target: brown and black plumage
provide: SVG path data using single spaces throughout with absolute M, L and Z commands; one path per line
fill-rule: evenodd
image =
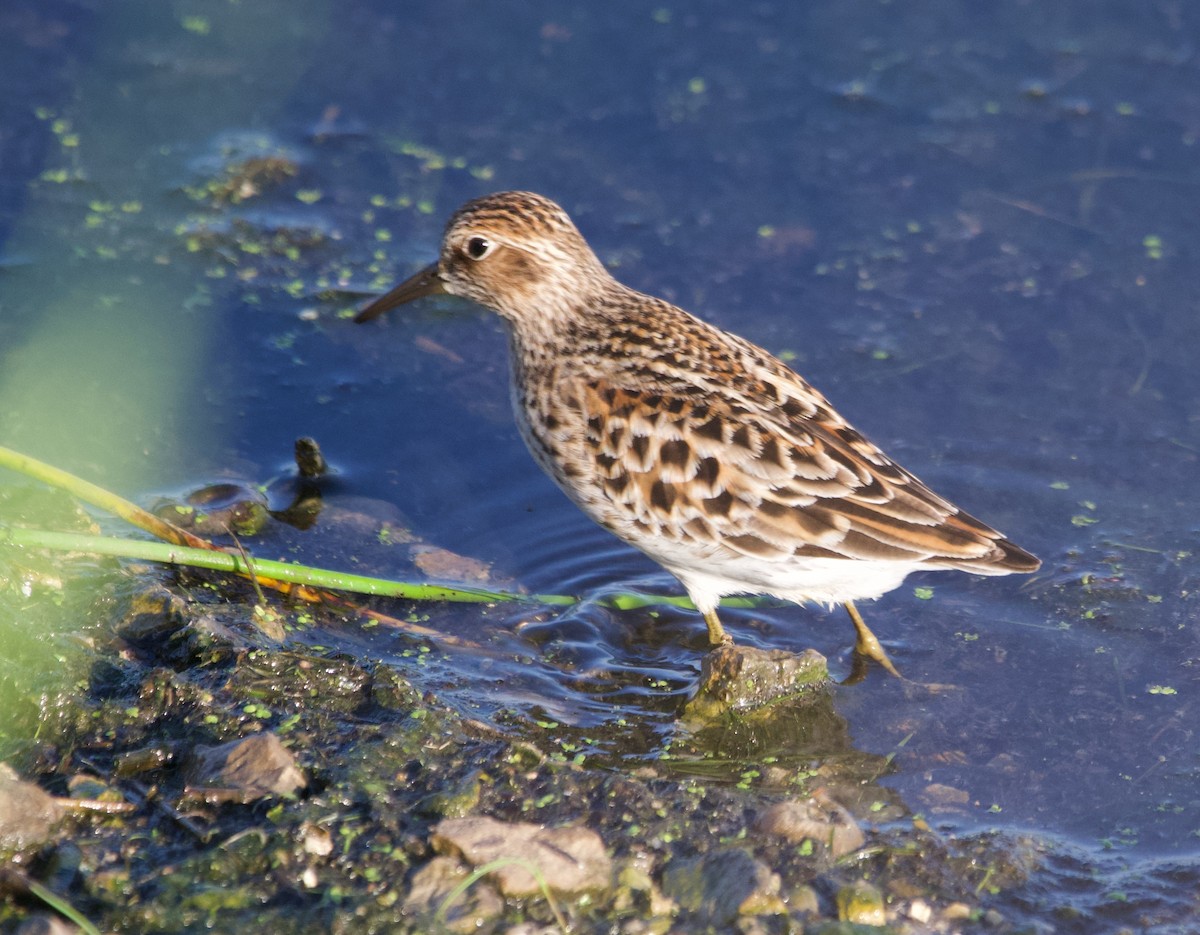
M 880 597 L 917 569 L 958 569 L 988 576 L 1036 570 L 1039 560 L 932 491 L 849 425 L 817 390 L 767 351 L 706 323 L 667 302 L 630 289 L 613 279 L 560 206 L 532 192 L 503 192 L 472 201 L 456 211 L 446 227 L 439 260 L 366 307 L 355 320 L 366 321 L 415 298 L 441 292 L 468 298 L 500 314 L 509 326 L 514 408 L 525 440 L 536 460 L 587 515 L 664 566 L 680 580 L 705 618 L 713 644 L 729 640 L 715 613 L 721 596 L 740 593 L 767 594 L 791 601 L 845 604 L 858 631 L 857 650 L 896 671 L 854 607 L 853 600 Z

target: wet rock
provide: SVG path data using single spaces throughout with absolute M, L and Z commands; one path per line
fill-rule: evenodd
M 791 912 L 795 914 L 804 914 L 815 916 L 820 914 L 820 901 L 817 892 L 811 885 L 802 884 L 793 888 L 787 895 L 787 903 Z
M 808 799 L 795 799 L 777 803 L 758 816 L 754 826 L 757 832 L 781 837 L 795 843 L 807 840 L 827 849 L 831 858 L 835 860 L 862 847 L 866 839 L 857 822 L 848 811 L 824 793 L 818 792 Z
M 931 906 L 924 900 L 919 898 L 912 901 L 907 910 L 907 914 L 909 918 L 921 924 L 928 924 L 934 915 Z
M 665 896 L 655 884 L 649 870 L 649 860 L 643 856 L 636 856 L 624 862 L 617 875 L 617 888 L 613 901 L 613 907 L 616 911 L 624 913 L 636 911 L 644 918 L 665 918 L 674 913 L 677 907 L 673 900 Z
M 942 911 L 942 918 L 952 921 L 963 921 L 972 917 L 975 911 L 973 907 L 963 902 L 954 902 L 945 906 Z
M 812 649 L 797 654 L 778 649 L 766 650 L 731 644 L 724 644 L 712 650 L 703 658 L 697 694 L 685 705 L 684 714 L 687 719 L 705 721 L 714 719 L 730 710 L 747 711 L 820 687 L 829 680 L 825 658 Z
M 483 816 L 442 820 L 433 830 L 432 845 L 439 854 L 460 855 L 474 867 L 499 861 L 500 865 L 487 875 L 497 883 L 504 896 L 525 896 L 540 893 L 543 882 L 552 891 L 566 894 L 607 890 L 612 882 L 612 862 L 599 835 L 590 829 L 572 826 L 552 828 L 530 823 L 506 823 Z
M 322 514 L 322 522 L 350 541 L 357 541 L 364 549 L 372 542 L 388 549 L 396 545 L 413 543 L 419 541 L 417 536 L 411 531 L 409 519 L 392 503 L 366 497 L 350 496 L 338 496 L 336 503 L 326 504 Z
M 156 743 L 149 746 L 119 754 L 115 759 L 114 774 L 117 778 L 125 779 L 168 766 L 173 762 L 175 751 L 166 743 Z
M 196 785 L 214 786 L 243 793 L 243 798 L 257 798 L 269 795 L 286 795 L 305 787 L 307 781 L 291 754 L 273 733 L 260 733 L 215 747 L 197 746 L 189 772 L 189 781 Z
M 15 935 L 78 935 L 80 929 L 57 916 L 43 913 L 39 913 L 24 920 L 15 931 Z
M 119 628 L 120 636 L 136 644 L 165 643 L 177 631 L 186 625 L 188 610 L 186 602 L 180 597 L 161 585 L 151 584 L 131 596 Z
M 413 545 L 410 552 L 413 562 L 419 570 L 430 578 L 472 584 L 482 584 L 490 581 L 490 564 L 434 546 L 425 544 Z
M 83 809 L 115 814 L 131 810 L 136 807 L 126 802 L 120 790 L 103 779 L 87 773 L 77 773 L 66 779 L 70 800 L 61 804 L 70 809 Z
M 442 856 L 434 858 L 414 873 L 404 905 L 407 911 L 428 921 L 434 930 L 458 933 L 470 933 L 486 931 L 486 923 L 500 916 L 504 910 L 504 901 L 492 885 L 480 881 L 467 888 L 451 901 L 446 901 L 470 873 L 456 858 Z
M 865 881 L 857 881 L 839 888 L 836 899 L 839 920 L 866 925 L 880 926 L 885 925 L 887 920 L 882 893 L 877 887 Z
M 333 852 L 334 846 L 333 838 L 328 828 L 306 821 L 301 827 L 299 836 L 304 851 L 311 855 L 321 857 L 329 856 Z
M 935 813 L 952 812 L 957 811 L 969 805 L 971 795 L 965 790 L 939 783 L 931 783 L 922 790 L 922 800 L 930 810 Z
M 718 928 L 728 927 L 740 916 L 786 913 L 786 908 L 780 896 L 781 878 L 764 864 L 742 850 L 728 850 L 715 852 L 693 859 L 673 861 L 663 873 L 662 886 L 664 894 L 678 903 L 681 908 L 700 917 L 702 924 Z
M 62 817 L 64 810 L 61 804 L 35 784 L 23 780 L 6 764 L 0 763 L 0 849 L 17 850 L 39 844 L 49 838 L 53 825 Z
M 457 818 L 466 817 L 478 805 L 481 794 L 482 778 L 479 770 L 473 770 L 468 775 L 444 788 L 427 796 L 418 803 L 417 808 L 422 813 L 442 818 Z

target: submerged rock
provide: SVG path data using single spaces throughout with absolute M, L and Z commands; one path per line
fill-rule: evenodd
M 465 818 L 479 804 L 482 788 L 482 778 L 479 770 L 473 770 L 465 776 L 428 795 L 417 804 L 417 811 L 442 818 Z
M 441 856 L 432 859 L 413 874 L 409 892 L 404 902 L 405 910 L 428 921 L 432 930 L 459 933 L 477 933 L 487 922 L 500 916 L 504 910 L 504 901 L 494 887 L 484 882 L 477 882 L 456 894 L 469 872 L 456 858 Z
M 724 929 L 740 916 L 786 914 L 786 908 L 780 896 L 781 880 L 768 866 L 742 850 L 725 850 L 710 853 L 698 858 L 672 861 L 663 873 L 662 888 L 665 895 L 676 902 L 683 910 L 696 914 L 704 925 Z
M 840 888 L 836 899 L 839 919 L 843 921 L 872 926 L 884 926 L 887 920 L 883 897 L 879 889 L 867 881 L 856 881 Z
M 612 861 L 599 835 L 590 829 L 573 826 L 550 828 L 526 822 L 506 823 L 484 816 L 442 820 L 433 830 L 432 844 L 437 853 L 460 855 L 474 867 L 499 862 L 498 866 L 488 874 L 505 896 L 526 896 L 541 892 L 543 884 L 552 891 L 565 894 L 608 890 L 612 881 Z
M 306 787 L 307 780 L 291 754 L 273 733 L 259 733 L 215 747 L 197 747 L 190 769 L 190 780 L 197 785 L 205 785 L 236 790 L 251 799 L 270 795 L 286 795 Z
M 794 799 L 776 803 L 759 815 L 755 823 L 755 830 L 761 833 L 777 836 L 796 843 L 809 840 L 819 847 L 827 848 L 830 856 L 835 860 L 862 847 L 865 842 L 865 837 L 857 822 L 847 810 L 823 793 L 819 792 L 807 799 Z
M 17 850 L 38 845 L 50 837 L 53 826 L 64 814 L 63 806 L 53 797 L 34 784 L 23 780 L 6 764 L 0 762 L 0 849 Z

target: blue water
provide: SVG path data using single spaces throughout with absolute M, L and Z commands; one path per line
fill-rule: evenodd
M 147 275 L 164 253 L 176 288 L 155 291 L 161 316 L 205 329 L 177 353 L 193 387 L 167 424 L 141 430 L 169 452 L 131 494 L 177 489 L 233 471 L 259 481 L 284 471 L 295 436 L 314 435 L 342 473 L 329 505 L 365 496 L 394 505 L 424 540 L 493 564 L 494 573 L 531 590 L 591 595 L 626 586 L 671 589 L 671 578 L 582 518 L 526 456 L 507 407 L 505 344 L 497 321 L 459 300 L 428 300 L 379 326 L 356 328 L 338 313 L 434 257 L 442 222 L 461 201 L 492 190 L 529 187 L 561 201 L 617 276 L 791 358 L 860 429 L 939 490 L 1044 558 L 1032 579 L 926 575 L 863 610 L 910 679 L 958 685 L 957 691 L 914 699 L 882 677 L 836 694 L 857 748 L 896 757 L 885 783 L 947 833 L 1037 834 L 1049 854 L 1005 911 L 1037 917 L 1086 883 L 1086 932 L 1180 920 L 1200 875 L 1200 806 L 1195 738 L 1200 465 L 1200 256 L 1195 207 L 1200 175 L 1200 13 L 1183 3 L 925 4 L 918 10 L 888 3 L 722 5 L 385 3 L 210 10 L 209 33 L 165 19 L 146 38 L 101 9 L 95 40 L 72 6 L 12 5 L 8 43 L 43 62 L 44 82 L 1 105 L 0 158 L 14 168 L 0 188 L 0 331 L 14 355 L 52 294 L 109 262 L 116 283 Z M 703 647 L 703 625 L 684 611 L 614 613 L 591 602 L 566 613 L 464 611 L 444 625 L 512 652 L 512 664 L 454 654 L 441 664 L 435 691 L 484 717 L 552 716 L 567 726 L 641 722 L 602 754 L 637 761 L 670 735 L 674 705 L 693 682 Z M 35 104 L 84 122 L 71 100 L 79 85 L 138 130 L 85 182 L 56 188 L 34 181 L 65 154 L 47 119 L 29 116 Z M 763 646 L 818 649 L 845 671 L 850 630 L 839 613 L 789 607 L 728 615 L 735 638 Z M 300 175 L 239 206 L 203 207 L 180 194 L 238 149 L 287 152 Z M 177 225 L 205 228 L 236 218 L 255 231 L 302 226 L 324 237 L 294 257 L 183 248 Z M 135 190 L 145 205 L 140 228 L 116 230 L 117 258 L 96 259 L 80 221 L 96 198 L 119 201 Z M 317 526 L 299 540 L 300 558 L 334 565 L 347 544 Z M 397 660 L 403 646 L 376 632 L 345 645 Z M 78 328 L 107 327 L 123 310 L 78 304 Z M 165 122 L 158 128 L 121 111 L 131 92 Z M 948 808 L 929 788 L 964 790 L 966 803 Z

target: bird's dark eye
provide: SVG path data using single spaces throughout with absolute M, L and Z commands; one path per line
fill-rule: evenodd
M 468 257 L 475 260 L 479 260 L 485 257 L 489 253 L 492 248 L 492 242 L 481 236 L 472 236 L 467 241 L 465 245 L 465 252 Z

